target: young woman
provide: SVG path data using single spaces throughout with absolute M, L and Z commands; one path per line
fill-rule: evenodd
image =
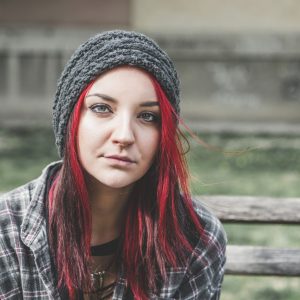
M 46 167 L 39 178 L 1 197 L 0 204 L 0 299 L 219 299 L 225 261 L 226 237 L 220 222 L 198 202 L 191 200 L 188 184 L 188 176 L 178 129 L 179 115 L 179 80 L 172 62 L 153 40 L 139 33 L 124 31 L 108 31 L 93 37 L 78 48 L 66 66 L 59 81 L 53 109 L 53 121 L 56 144 L 62 161 L 53 163 Z

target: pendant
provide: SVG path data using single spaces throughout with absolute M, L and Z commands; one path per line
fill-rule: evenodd
M 103 288 L 104 282 L 104 278 L 106 271 L 98 271 L 100 272 L 93 273 L 91 274 L 92 284 L 92 288 L 94 292 L 98 291 L 98 290 Z

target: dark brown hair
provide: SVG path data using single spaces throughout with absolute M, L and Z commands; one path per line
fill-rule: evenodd
M 148 171 L 136 184 L 128 203 L 121 240 L 122 248 L 120 255 L 128 284 L 133 294 L 136 299 L 149 299 L 149 292 L 154 293 L 158 290 L 162 280 L 166 280 L 168 267 L 182 267 L 186 262 L 187 256 L 193 249 L 194 245 L 190 236 L 198 238 L 203 235 L 203 230 L 199 219 L 193 208 L 188 182 L 188 173 L 181 142 L 177 115 L 157 81 L 150 74 L 160 106 L 161 114 L 161 138 L 156 160 Z M 77 132 L 80 116 L 81 107 L 91 83 L 81 94 L 69 122 L 67 142 L 65 149 L 63 164 L 58 176 L 52 185 L 49 195 L 49 238 L 51 250 L 55 258 L 55 262 L 58 273 L 58 285 L 66 284 L 70 297 L 74 297 L 76 290 L 88 290 L 90 286 L 89 264 L 90 260 L 91 218 L 88 195 L 82 168 L 78 160 L 77 145 Z

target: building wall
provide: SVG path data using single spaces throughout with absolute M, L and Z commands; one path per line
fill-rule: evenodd
M 57 0 L 51 2 L 52 8 L 47 12 L 38 10 L 43 18 L 37 12 L 24 16 L 12 10 L 16 7 L 17 0 L 0 1 L 0 91 L 0 122 L 19 123 L 36 121 L 50 124 L 52 100 L 55 92 L 56 82 L 65 63 L 75 49 L 91 35 L 102 30 L 120 27 L 144 31 L 154 38 L 172 57 L 179 71 L 182 85 L 182 114 L 187 120 L 200 121 L 279 122 L 300 123 L 300 32 L 297 28 L 300 19 L 295 18 L 299 11 L 297 2 L 292 0 L 273 3 L 266 0 L 258 1 L 234 0 L 230 1 L 202 0 L 197 1 L 157 0 L 98 1 L 99 3 L 85 9 L 79 1 L 62 0 L 60 6 Z M 92 25 L 79 18 L 81 13 L 72 11 L 75 7 L 85 13 L 84 19 L 92 20 Z M 68 4 L 71 15 L 63 17 Z M 22 0 L 20 9 L 29 13 Z M 27 0 L 32 9 L 35 0 Z M 63 13 L 53 14 L 59 7 Z M 120 13 L 117 8 L 125 8 Z M 90 11 L 93 7 L 95 15 Z
M 85 1 L 77 0 L 53 0 L 49 1 L 43 0 L 28 0 L 24 1 L 16 0 L 10 0 L 8 1 L 0 1 L 0 24 L 5 25 L 30 25 L 41 24 L 45 26 L 55 25 L 56 26 L 90 26 L 101 25 L 128 26 L 130 22 L 130 0 L 89 0 Z
M 132 23 L 135 28 L 148 31 L 187 32 L 240 32 L 242 33 L 250 31 L 277 32 L 295 32 L 300 30 L 300 0 L 282 0 L 278 1 L 270 0 L 187 0 L 133 0 L 132 8 L 133 10 L 132 19 Z

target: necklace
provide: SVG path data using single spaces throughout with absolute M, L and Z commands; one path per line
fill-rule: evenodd
M 91 274 L 92 287 L 89 298 L 91 300 L 107 299 L 113 295 L 115 285 L 115 281 L 111 282 L 113 283 L 106 284 L 105 280 L 107 280 L 106 274 L 107 275 L 109 275 L 109 270 L 111 267 L 113 263 L 114 259 L 114 256 L 109 263 L 109 264 L 104 270 L 98 271 L 97 270 Z
M 92 286 L 92 290 L 94 291 L 98 291 L 104 288 L 104 286 L 105 276 L 110 273 L 108 272 L 112 265 L 115 257 L 113 256 L 106 268 L 99 271 L 98 270 L 100 266 L 100 264 L 93 273 L 91 273 Z
M 115 255 L 113 255 L 111 259 L 105 268 L 101 269 L 102 265 L 101 264 L 96 267 L 95 271 L 90 274 L 91 278 L 92 288 L 90 295 L 92 298 L 97 297 L 94 299 L 105 299 L 112 295 L 114 290 L 115 281 L 105 286 L 105 280 L 107 280 L 108 275 L 113 273 L 109 272 L 115 260 Z M 119 239 L 115 239 L 107 243 L 91 247 L 91 252 L 92 256 L 105 256 L 109 255 L 116 254 L 119 243 Z
M 92 283 L 92 288 L 95 292 L 96 291 L 103 288 L 104 280 L 104 278 L 106 271 L 104 270 L 101 271 L 92 273 L 91 275 Z

